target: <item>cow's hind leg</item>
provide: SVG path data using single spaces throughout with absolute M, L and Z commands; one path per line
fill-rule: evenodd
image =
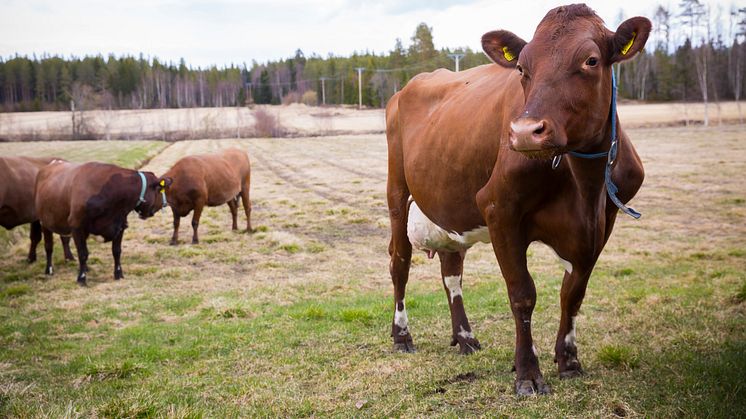
M 395 349 L 404 352 L 414 352 L 415 350 L 408 326 L 408 318 L 405 303 L 405 295 L 411 259 L 412 247 L 407 234 L 408 190 L 393 186 L 389 183 L 388 194 L 388 201 L 392 235 L 389 247 L 390 261 L 390 272 L 394 288 L 394 299 L 395 305 L 394 318 L 392 322 L 392 335 Z
M 78 255 L 79 271 L 77 279 L 77 283 L 81 286 L 87 286 L 86 280 L 87 282 L 86 274 L 88 270 L 87 261 L 89 255 L 86 242 L 88 237 L 88 233 L 79 229 L 75 229 L 72 233 L 72 237 L 75 244 Z
M 233 220 L 233 225 L 230 230 L 238 230 L 238 202 L 235 198 L 231 198 L 228 202 L 228 206 L 231 210 L 231 217 Z
M 38 245 L 42 238 L 42 228 L 40 223 L 38 220 L 31 223 L 30 230 L 30 245 L 29 252 L 27 258 L 27 262 L 31 263 L 35 262 L 37 258 L 36 249 Z
M 60 239 L 62 244 L 64 255 L 65 261 L 73 261 L 76 259 L 75 258 L 72 253 L 70 247 L 70 236 L 60 236 Z
M 121 246 L 125 229 L 124 227 L 112 241 L 112 253 L 114 260 L 114 280 L 124 279 L 123 271 L 121 265 Z
M 49 230 L 45 228 L 42 228 L 42 231 L 44 239 L 44 245 L 46 257 L 45 275 L 52 275 L 53 273 L 52 259 L 53 253 L 54 244 L 53 239 L 53 233 Z
M 452 337 L 451 346 L 459 345 L 461 354 L 470 354 L 482 348 L 478 341 L 474 336 L 466 314 L 463 302 L 462 283 L 463 262 L 465 255 L 465 251 L 459 252 L 448 252 L 438 251 L 441 265 L 441 271 L 443 283 L 448 300 L 451 315 L 452 327 Z
M 254 231 L 251 224 L 251 214 L 252 208 L 250 198 L 250 179 L 248 176 L 242 186 L 242 189 L 240 195 L 242 202 L 246 218 L 247 228 L 247 232 L 250 233 Z

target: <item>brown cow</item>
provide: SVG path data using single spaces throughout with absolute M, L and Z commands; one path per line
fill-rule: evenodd
M 550 392 L 541 373 L 531 333 L 531 318 L 537 294 L 528 268 L 526 254 L 529 244 L 538 240 L 550 246 L 566 264 L 561 293 L 561 316 L 554 354 L 562 378 L 582 373 L 575 341 L 576 319 L 592 269 L 609 237 L 619 209 L 640 216 L 624 206 L 640 188 L 644 175 L 641 161 L 628 137 L 617 124 L 611 65 L 630 58 L 643 48 L 652 25 L 647 18 L 636 17 L 623 22 L 614 33 L 605 28 L 601 19 L 584 4 L 553 8 L 540 23 L 531 42 L 527 43 L 508 31 L 489 32 L 482 37 L 483 50 L 495 63 L 456 73 L 442 70 L 417 76 L 388 103 L 386 114 L 389 161 L 387 191 L 392 234 L 389 250 L 395 305 L 392 333 L 396 349 L 413 351 L 405 306 L 405 291 L 413 246 L 440 257 L 442 277 L 452 317 L 452 345 L 458 344 L 463 354 L 481 348 L 465 315 L 461 285 L 464 255 L 475 242 L 491 242 L 508 290 L 509 299 L 516 326 L 515 389 L 519 395 Z
M 227 203 L 232 215 L 232 229 L 237 230 L 237 213 L 239 195 L 242 200 L 247 222 L 247 233 L 252 231 L 251 223 L 250 182 L 250 164 L 247 152 L 232 148 L 215 154 L 188 156 L 179 160 L 165 175 L 173 180 L 172 184 L 166 188 L 166 196 L 173 213 L 173 224 L 174 228 L 171 244 L 178 245 L 178 233 L 181 217 L 185 217 L 193 210 L 192 222 L 193 232 L 192 244 L 199 243 L 198 230 L 200 217 L 205 206 L 218 206 Z
M 52 274 L 52 255 L 51 236 L 53 232 L 64 235 L 72 235 L 78 252 L 79 264 L 79 272 L 77 280 L 80 285 L 86 285 L 86 279 L 88 252 L 86 241 L 90 234 L 102 236 L 106 242 L 111 241 L 115 267 L 114 272 L 114 280 L 124 278 L 120 262 L 121 244 L 124 232 L 127 227 L 127 215 L 134 210 L 143 219 L 150 217 L 167 204 L 162 190 L 171 180 L 165 177 L 159 179 L 152 172 L 140 172 L 108 164 L 94 162 L 79 164 L 57 161 L 41 169 L 37 178 L 35 190 L 35 208 L 43 229 L 47 262 L 47 274 Z
M 36 215 L 34 204 L 34 187 L 39 169 L 53 161 L 60 159 L 54 158 L 37 158 L 20 156 L 18 157 L 0 157 L 0 202 L 0 225 L 9 230 L 19 225 L 30 223 L 30 246 L 27 258 L 28 263 L 33 263 L 36 259 L 36 249 L 42 237 L 41 226 Z M 74 260 L 69 245 L 70 237 L 61 236 L 61 240 L 66 260 Z

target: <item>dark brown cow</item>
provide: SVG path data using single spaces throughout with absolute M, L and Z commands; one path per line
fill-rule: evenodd
M 250 173 L 250 164 L 247 152 L 232 148 L 215 154 L 188 156 L 179 160 L 165 175 L 173 180 L 172 184 L 166 188 L 166 196 L 173 213 L 173 224 L 174 228 L 171 244 L 178 245 L 178 233 L 181 217 L 187 216 L 189 212 L 194 211 L 192 218 L 193 235 L 192 244 L 199 243 L 198 230 L 200 217 L 205 206 L 218 206 L 227 203 L 232 215 L 232 230 L 238 230 L 237 221 L 238 199 L 242 199 L 244 209 L 247 221 L 247 232 L 251 232 Z
M 30 264 L 36 260 L 36 249 L 42 237 L 41 226 L 36 215 L 34 204 L 34 189 L 37 175 L 40 169 L 55 160 L 60 160 L 56 158 L 36 158 L 19 156 L 21 157 L 0 157 L 0 225 L 9 230 L 19 225 L 31 223 L 30 238 L 31 242 L 27 259 Z M 66 260 L 74 260 L 69 245 L 70 237 L 61 236 L 61 240 Z
M 478 241 L 491 242 L 508 290 L 509 299 L 516 326 L 515 389 L 520 395 L 549 392 L 541 373 L 531 333 L 531 318 L 537 294 L 528 270 L 526 252 L 531 242 L 540 241 L 551 247 L 566 264 L 561 293 L 561 318 L 555 346 L 555 358 L 562 378 L 582 373 L 575 341 L 575 322 L 593 267 L 611 233 L 619 208 L 638 216 L 623 205 L 633 197 L 643 182 L 643 166 L 630 140 L 617 124 L 611 65 L 630 58 L 643 48 L 651 27 L 649 20 L 638 16 L 622 23 L 615 33 L 605 28 L 601 19 L 585 5 L 573 5 L 552 9 L 539 25 L 529 44 L 507 31 L 489 32 L 482 37 L 483 49 L 495 63 L 456 73 L 442 70 L 417 76 L 387 105 L 388 171 L 387 195 L 392 232 L 390 269 L 394 287 L 395 309 L 392 331 L 395 347 L 406 352 L 413 350 L 405 306 L 405 296 L 412 246 L 439 255 L 443 281 L 452 317 L 452 345 L 458 344 L 463 354 L 480 348 L 465 313 L 461 286 L 463 262 L 467 249 Z
M 127 216 L 134 209 L 142 219 L 150 217 L 167 204 L 162 191 L 171 180 L 164 177 L 159 179 L 152 172 L 140 172 L 108 164 L 92 162 L 80 164 L 58 161 L 41 168 L 37 178 L 35 192 L 35 208 L 43 229 L 47 262 L 47 274 L 52 274 L 52 255 L 51 234 L 72 235 L 77 249 L 79 261 L 79 272 L 77 280 L 80 285 L 86 285 L 86 279 L 88 252 L 86 241 L 90 234 L 102 236 L 106 242 L 111 241 L 115 267 L 114 272 L 114 280 L 124 278 L 120 262 L 121 244 L 124 232 L 127 227 Z

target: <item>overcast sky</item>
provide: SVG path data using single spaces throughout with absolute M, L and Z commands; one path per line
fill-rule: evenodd
M 314 53 L 325 56 L 330 53 L 346 56 L 355 51 L 388 52 L 399 37 L 407 47 L 417 23 L 424 22 L 433 27 L 435 48 L 467 46 L 479 51 L 481 34 L 494 29 L 509 29 L 528 41 L 539 21 L 548 10 L 566 2 L 547 0 L 276 0 L 271 1 L 249 0 L 130 0 L 108 1 L 78 0 L 0 0 L 0 56 L 40 54 L 44 53 L 68 56 L 123 54 L 155 56 L 162 60 L 177 62 L 182 56 L 189 65 L 200 66 L 237 64 L 291 57 L 298 48 L 308 56 Z M 620 9 L 626 17 L 642 15 L 652 18 L 655 0 L 592 1 L 586 1 L 613 30 L 619 22 Z M 731 4 L 744 4 L 744 0 L 711 0 L 711 4 L 721 4 L 726 16 Z M 663 5 L 677 6 L 678 1 L 662 0 Z

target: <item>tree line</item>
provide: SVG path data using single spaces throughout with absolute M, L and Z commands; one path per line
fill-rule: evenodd
M 348 57 L 311 55 L 307 58 L 300 49 L 290 58 L 267 62 L 204 68 L 190 67 L 183 59 L 178 63 L 162 62 L 155 58 L 111 55 L 67 58 L 56 56 L 17 56 L 0 59 L 0 111 L 25 111 L 81 109 L 137 109 L 242 106 L 248 104 L 274 104 L 302 102 L 312 105 L 325 104 L 359 104 L 370 107 L 383 107 L 390 97 L 418 73 L 439 68 L 454 68 L 454 54 L 460 54 L 459 65 L 462 70 L 490 62 L 482 52 L 464 48 L 438 50 L 434 46 L 432 28 L 421 22 L 416 28 L 407 47 L 399 38 L 388 53 L 358 52 Z M 644 52 L 619 68 L 619 93 L 622 98 L 651 101 L 701 101 L 740 100 L 746 79 L 743 62 L 746 57 L 746 7 L 714 8 L 697 0 L 682 0 L 675 9 L 658 6 L 652 20 L 655 26 Z

